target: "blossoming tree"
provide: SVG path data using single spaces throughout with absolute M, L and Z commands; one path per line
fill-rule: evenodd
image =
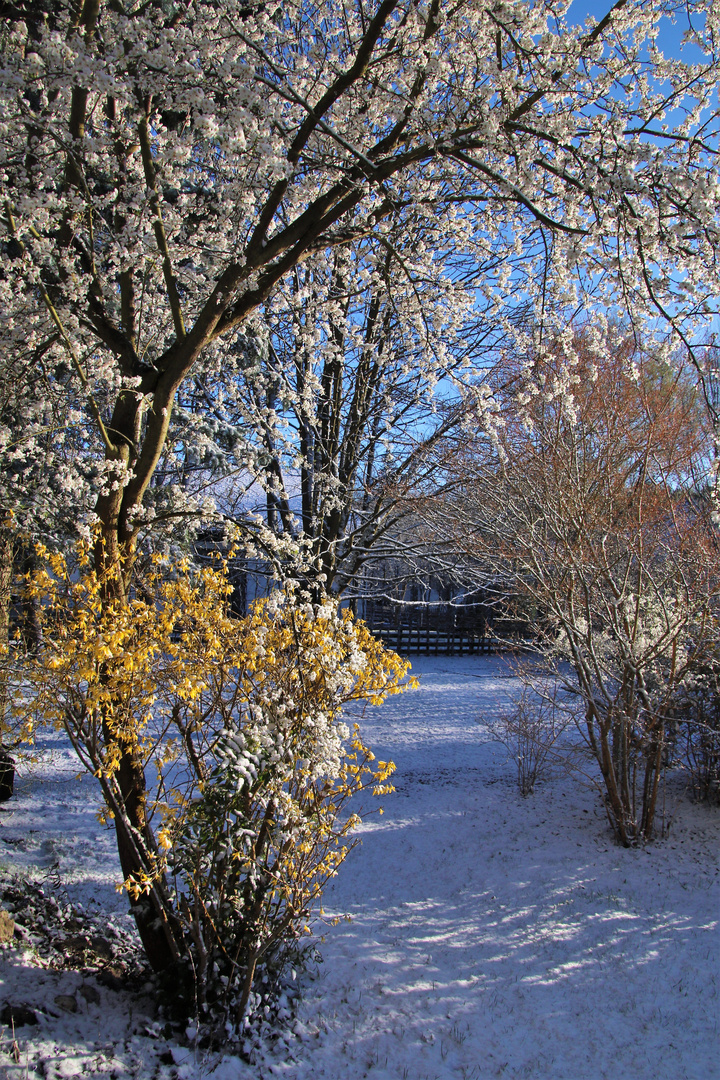
M 692 36 L 707 56 L 698 66 L 665 59 L 652 47 L 658 16 L 676 8 L 619 0 L 591 28 L 569 30 L 563 4 L 418 2 L 407 0 L 315 6 L 300 1 L 278 7 L 233 0 L 217 4 L 104 2 L 48 3 L 5 22 L 2 45 L 1 158 L 6 256 L 1 298 L 6 349 L 28 358 L 47 344 L 46 360 L 70 364 L 84 399 L 90 427 L 106 458 L 106 481 L 97 505 L 107 558 L 131 556 L 143 515 L 143 499 L 165 443 L 178 388 L 200 365 L 221 359 L 296 265 L 314 255 L 364 242 L 369 269 L 389 255 L 403 263 L 390 234 L 393 224 L 428 242 L 416 252 L 477 289 L 500 312 L 510 291 L 527 297 L 536 286 L 601 290 L 611 274 L 615 299 L 636 309 L 655 305 L 688 334 L 687 319 L 706 310 L 717 293 L 714 276 L 717 212 L 713 140 L 716 12 L 705 2 L 677 6 L 698 21 Z

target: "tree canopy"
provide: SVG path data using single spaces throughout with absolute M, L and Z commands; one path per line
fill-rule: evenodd
M 417 325 L 413 349 L 434 357 L 437 378 L 448 369 L 440 342 L 450 334 L 517 333 L 519 325 L 541 327 L 593 297 L 635 317 L 663 313 L 690 345 L 700 340 L 717 299 L 716 12 L 707 2 L 656 5 L 620 0 L 583 29 L 568 27 L 564 3 L 385 0 L 380 3 L 287 3 L 48 0 L 43 5 L 5 4 L 0 77 L 0 166 L 5 255 L 0 294 L 6 352 L 27 375 L 41 363 L 53 388 L 66 379 L 89 417 L 85 453 L 105 458 L 97 506 L 109 553 L 131 553 L 144 518 L 143 501 L 166 444 L 178 390 L 190 374 L 226 371 L 241 334 L 267 335 L 267 305 L 282 306 L 296 268 L 348 253 L 371 296 L 382 294 L 402 312 L 396 326 Z M 663 57 L 653 45 L 659 18 L 681 14 L 707 60 L 697 65 Z M 332 348 L 332 328 L 326 315 L 310 330 L 318 353 Z M 482 350 L 467 350 L 471 364 L 483 363 Z

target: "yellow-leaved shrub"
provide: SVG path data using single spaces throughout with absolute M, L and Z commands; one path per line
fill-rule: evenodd
M 71 569 L 63 557 L 42 552 L 41 566 L 28 587 L 42 603 L 45 646 L 28 664 L 30 695 L 18 704 L 29 735 L 34 724 L 51 722 L 65 729 L 84 767 L 98 778 L 104 800 L 103 814 L 114 819 L 125 864 L 135 867 L 123 882 L 138 912 L 148 905 L 157 931 L 169 945 L 175 963 L 168 982 L 214 1030 L 239 1029 L 259 999 L 252 983 L 271 984 L 307 924 L 312 907 L 354 843 L 350 835 L 360 819 L 345 807 L 351 797 L 367 787 L 379 795 L 391 790 L 392 762 L 375 762 L 356 725 L 351 731 L 342 719 L 342 708 L 353 702 L 375 704 L 410 685 L 407 663 L 389 651 L 334 601 L 313 602 L 292 583 L 255 605 L 245 618 L 232 617 L 227 603 L 231 590 L 225 565 L 198 570 L 185 561 L 172 566 L 159 559 L 121 601 L 94 570 L 87 549 Z

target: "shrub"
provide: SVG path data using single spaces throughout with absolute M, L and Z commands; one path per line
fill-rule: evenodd
M 720 805 L 720 672 L 716 658 L 712 655 L 701 659 L 694 667 L 691 675 L 680 688 L 671 710 L 672 748 L 676 762 L 687 770 L 693 795 L 697 800 L 714 805 Z
M 525 685 L 521 696 L 511 711 L 503 714 L 488 726 L 492 735 L 508 749 L 517 766 L 517 783 L 523 797 L 533 793 L 537 781 L 542 777 L 550 757 L 554 755 L 556 742 L 570 723 L 570 719 L 561 709 L 554 696 L 546 697 L 529 685 Z
M 358 816 L 345 814 L 348 799 L 369 785 L 377 795 L 389 791 L 392 762 L 376 762 L 355 728 L 352 734 L 342 719 L 342 708 L 350 702 L 378 702 L 404 688 L 408 664 L 382 647 L 363 625 L 329 599 L 316 604 L 292 584 L 254 607 L 246 619 L 231 618 L 226 601 L 231 590 L 225 566 L 195 571 L 186 561 L 172 568 L 158 560 L 122 603 L 92 568 L 84 550 L 75 571 L 60 556 L 47 556 L 29 588 L 44 600 L 45 650 L 29 662 L 30 700 L 20 704 L 28 733 L 38 720 L 64 727 L 84 767 L 99 779 L 106 814 L 115 821 L 125 882 L 149 958 L 172 955 L 172 965 L 155 963 L 175 996 L 214 1028 L 241 1028 L 253 1004 L 252 987 L 258 972 L 279 973 L 286 953 L 303 933 L 324 886 L 347 855 Z

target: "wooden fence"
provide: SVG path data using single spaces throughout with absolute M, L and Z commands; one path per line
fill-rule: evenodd
M 499 633 L 506 633 L 508 629 L 503 620 L 502 627 L 494 622 L 492 609 L 481 603 L 459 605 L 447 603 L 433 604 L 392 604 L 365 600 L 360 614 L 371 630 L 386 646 L 402 655 L 416 654 L 437 655 L 468 655 L 489 653 L 506 646 Z
M 371 627 L 373 634 L 382 640 L 385 646 L 401 655 L 421 654 L 432 655 L 466 655 L 489 653 L 494 651 L 501 646 L 500 639 L 483 632 L 460 628 L 432 629 L 428 626 L 399 625 L 397 626 Z

